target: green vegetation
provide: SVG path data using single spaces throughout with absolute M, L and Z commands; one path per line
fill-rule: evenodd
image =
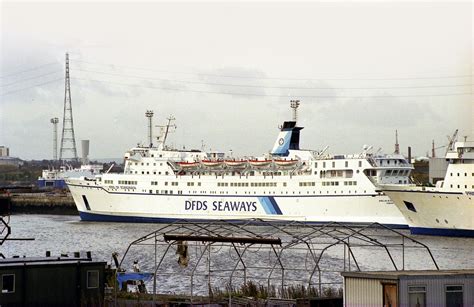
M 323 287 L 321 295 L 317 288 L 312 286 L 310 287 L 303 285 L 290 285 L 284 288 L 283 291 L 277 291 L 277 287 L 273 285 L 269 287 L 249 281 L 237 287 L 231 287 L 228 285 L 225 289 L 217 288 L 212 289 L 209 297 L 197 296 L 193 296 L 193 302 L 214 303 L 224 302 L 228 300 L 230 296 L 237 299 L 239 298 L 249 300 L 260 301 L 264 301 L 268 299 L 304 299 L 324 297 L 327 298 L 341 298 L 343 293 L 341 288 Z M 153 301 L 153 295 L 149 293 L 145 294 L 117 291 L 117 299 L 122 300 L 128 300 L 135 301 L 140 307 L 140 302 Z M 171 303 L 190 302 L 190 296 L 170 294 L 169 295 L 157 294 L 154 300 L 162 302 Z
M 225 291 L 218 289 L 213 289 L 211 295 L 215 297 L 229 297 L 230 294 L 233 297 L 241 297 L 257 299 L 265 299 L 278 297 L 284 299 L 299 299 L 304 298 L 327 297 L 342 297 L 342 288 L 337 288 L 337 289 L 329 287 L 322 288 L 321 294 L 315 286 L 295 285 L 291 285 L 284 287 L 282 291 L 277 291 L 277 287 L 274 285 L 270 285 L 270 287 L 258 284 L 252 281 L 248 281 L 237 288 L 227 286 Z
M 35 182 L 42 172 L 41 168 L 36 167 L 29 165 L 26 162 L 25 165 L 18 167 L 11 165 L 0 165 L 0 184 L 4 184 L 16 182 L 31 183 Z

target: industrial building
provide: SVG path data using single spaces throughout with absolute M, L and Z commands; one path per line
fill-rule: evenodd
M 429 182 L 434 185 L 435 185 L 437 181 L 442 180 L 444 180 L 446 173 L 448 165 L 448 161 L 444 158 L 439 158 L 433 157 L 429 159 Z
M 345 272 L 341 273 L 344 280 L 344 306 L 348 307 L 355 306 L 412 307 L 442 306 L 451 307 L 474 306 L 474 269 L 469 270 L 447 270 L 407 271 Z
M 5 259 L 0 259 L 0 306 L 77 306 L 102 305 L 104 293 L 104 272 L 106 263 L 91 260 L 90 253 L 85 257 L 80 257 L 80 253 L 75 253 L 74 257 L 11 258 Z
M 0 166 L 11 166 L 18 167 L 21 165 L 23 165 L 23 161 L 18 158 L 14 157 L 10 157 L 10 149 L 7 147 L 2 145 L 1 147 L 0 145 Z
M 9 155 L 9 148 L 4 146 L 0 146 L 0 157 L 8 157 Z

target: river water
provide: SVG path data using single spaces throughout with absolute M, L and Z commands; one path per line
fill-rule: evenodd
M 146 224 L 98 222 L 81 222 L 78 216 L 68 215 L 45 215 L 19 214 L 10 216 L 11 238 L 34 238 L 34 241 L 8 241 L 0 247 L 0 252 L 7 257 L 18 256 L 37 257 L 44 256 L 46 251 L 51 251 L 52 256 L 90 251 L 94 259 L 112 263 L 111 256 L 114 251 L 123 255 L 131 242 L 163 226 L 163 224 Z M 408 229 L 400 232 L 428 245 L 440 269 L 474 269 L 474 238 L 453 238 L 430 236 L 410 236 Z M 173 249 L 163 260 L 157 282 L 158 291 L 168 293 L 188 293 L 190 288 L 190 278 L 192 267 L 182 268 L 177 262 L 178 257 Z M 222 246 L 213 249 L 213 268 L 220 268 L 223 272 L 213 271 L 212 282 L 205 268 L 200 276 L 197 271 L 193 281 L 194 293 L 204 294 L 208 291 L 207 284 L 212 284 L 211 287 L 221 287 L 228 282 L 228 275 L 224 274 L 226 269 L 232 268 L 239 258 L 227 248 L 223 250 Z M 157 257 L 152 243 L 132 248 L 123 263 L 123 267 L 130 268 L 134 260 L 139 260 L 142 270 L 151 272 L 167 249 L 165 244 L 158 246 Z M 308 265 L 309 250 L 294 250 L 286 251 L 282 257 L 283 265 L 288 267 L 298 265 L 302 271 L 287 272 L 286 285 L 290 282 L 291 278 L 309 274 L 315 266 Z M 368 248 L 359 248 L 356 258 L 362 270 L 386 270 L 391 268 L 389 259 L 378 251 Z M 400 269 L 401 260 L 405 263 L 405 269 L 432 269 L 433 265 L 427 252 L 423 249 L 408 249 L 403 261 L 400 255 L 401 250 L 395 251 L 394 259 Z M 274 250 L 258 250 L 253 253 L 247 252 L 245 263 L 263 267 L 270 267 L 279 265 L 273 257 Z M 341 263 L 347 263 L 339 251 L 334 251 L 321 261 L 322 266 L 336 272 L 345 269 Z M 189 244 L 190 263 L 202 256 L 202 266 L 207 264 L 209 254 L 201 246 Z M 267 269 L 261 269 L 253 276 L 266 283 L 268 275 L 274 274 Z M 387 242 L 395 240 L 390 232 L 382 230 L 375 234 L 380 238 L 386 236 Z M 336 273 L 328 273 L 327 282 L 340 282 L 340 275 Z M 147 282 L 147 289 L 152 292 L 153 282 Z M 238 277 L 243 275 L 236 271 L 234 283 L 238 283 Z M 273 277 L 280 274 L 276 270 Z M 252 274 L 249 269 L 247 277 Z M 264 263 L 268 257 L 268 263 Z

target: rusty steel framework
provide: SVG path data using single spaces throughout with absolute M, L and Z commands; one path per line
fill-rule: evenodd
M 153 284 L 153 294 L 165 294 L 183 292 L 188 295 L 191 302 L 196 295 L 212 295 L 213 291 L 224 288 L 229 296 L 229 303 L 232 303 L 231 290 L 250 280 L 257 284 L 276 288 L 276 297 L 282 297 L 283 290 L 292 285 L 301 285 L 315 289 L 321 294 L 324 288 L 342 285 L 341 271 L 421 269 L 420 265 L 427 265 L 431 262 L 430 268 L 439 268 L 429 248 L 421 242 L 401 232 L 377 223 L 364 226 L 352 226 L 335 222 L 319 225 L 311 225 L 300 222 L 285 223 L 263 220 L 250 220 L 245 223 L 237 223 L 226 221 L 199 223 L 182 220 L 175 223 L 162 225 L 159 229 L 131 242 L 121 258 L 119 267 L 127 266 L 138 257 L 144 270 L 154 273 Z M 179 289 L 172 287 L 177 284 L 181 285 Z

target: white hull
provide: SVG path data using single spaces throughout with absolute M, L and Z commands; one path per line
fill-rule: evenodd
M 108 191 L 100 187 L 77 185 L 72 182 L 67 183 L 83 220 L 93 220 L 163 222 L 183 219 L 190 220 L 238 220 L 259 219 L 283 221 L 296 221 L 316 223 L 334 222 L 364 224 L 376 222 L 393 226 L 406 227 L 406 221 L 387 196 L 375 194 L 355 195 L 306 195 L 296 196 L 260 195 L 256 196 L 242 195 L 166 195 L 130 192 L 116 192 Z
M 474 195 L 469 195 L 459 192 L 422 191 L 421 189 L 403 190 L 405 191 L 389 190 L 384 191 L 390 197 L 406 219 L 413 234 L 419 234 L 461 236 L 474 236 Z
M 409 187 L 387 187 L 384 192 L 391 198 L 405 217 L 413 234 L 420 234 L 474 237 L 474 142 L 466 142 L 457 142 L 450 144 L 446 157 L 449 162 L 445 177 L 443 181 L 438 181 L 435 188 Z

